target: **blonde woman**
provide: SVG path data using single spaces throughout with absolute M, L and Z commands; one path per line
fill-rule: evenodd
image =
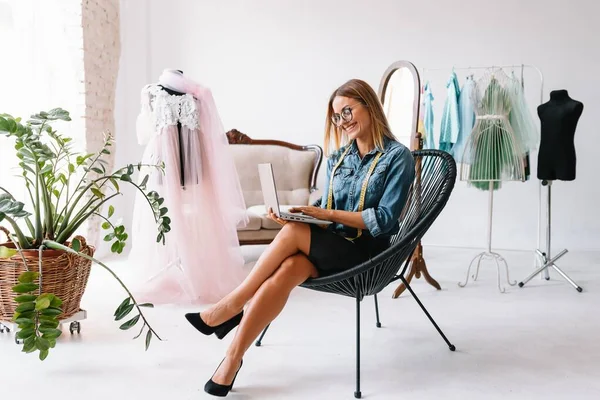
M 258 335 L 282 310 L 291 291 L 306 280 L 342 271 L 367 260 L 388 247 L 390 237 L 400 229 L 398 221 L 414 177 L 414 160 L 410 151 L 395 139 L 390 129 L 377 95 L 366 82 L 354 79 L 347 82 L 333 92 L 328 104 L 325 134 L 325 151 L 329 156 L 327 162 L 327 178 L 322 199 L 313 205 L 290 210 L 333 222 L 325 228 L 316 225 L 280 220 L 269 209 L 269 217 L 282 225 L 282 229 L 258 260 L 255 266 L 243 283 L 213 306 L 200 313 L 190 313 L 185 316 L 195 328 L 207 335 L 215 333 L 220 339 L 239 324 L 236 334 L 223 359 L 212 377 L 205 385 L 205 392 L 218 396 L 227 396 L 242 365 L 243 356 Z

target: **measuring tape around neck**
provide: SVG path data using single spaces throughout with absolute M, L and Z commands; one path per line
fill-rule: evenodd
M 366 192 L 368 186 L 368 182 L 382 154 L 381 152 L 378 152 L 371 164 L 362 185 L 359 202 L 358 208 L 357 212 L 362 212 L 364 207 Z M 335 165 L 332 170 L 330 176 L 328 195 L 326 207 L 328 210 L 332 210 L 333 198 L 333 181 L 335 172 L 342 163 L 344 159 L 351 147 L 351 143 L 340 157 L 339 161 Z M 350 238 L 346 237 L 346 239 L 351 241 L 356 239 L 362 235 L 362 229 L 358 228 L 358 232 L 356 237 Z

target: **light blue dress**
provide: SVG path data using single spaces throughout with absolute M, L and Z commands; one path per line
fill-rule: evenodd
M 458 100 L 458 112 L 460 123 L 460 128 L 458 138 L 450 153 L 453 155 L 457 163 L 460 163 L 462 160 L 465 143 L 471 132 L 475 123 L 475 113 L 473 95 L 474 97 L 475 83 L 472 75 L 468 75 L 460 92 Z
M 453 70 L 447 84 L 447 95 L 442 116 L 440 132 L 439 149 L 450 152 L 453 146 L 457 141 L 459 135 L 460 125 L 458 110 L 458 99 L 460 92 L 458 80 L 456 74 Z
M 424 98 L 423 102 L 424 112 L 423 120 L 425 132 L 425 135 L 423 147 L 427 149 L 435 149 L 434 130 L 434 119 L 433 102 L 434 98 L 428 81 L 424 87 Z

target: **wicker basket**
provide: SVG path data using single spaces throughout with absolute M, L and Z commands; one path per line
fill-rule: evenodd
M 42 258 L 42 293 L 51 293 L 59 297 L 63 302 L 62 306 L 63 312 L 58 318 L 60 320 L 68 318 L 80 311 L 80 302 L 86 288 L 91 268 L 91 261 L 73 254 L 58 250 L 44 250 Z M 21 256 L 18 254 L 9 259 L 0 259 L 0 321 L 8 321 L 12 319 L 17 303 L 13 300 L 16 295 L 11 288 L 18 283 L 18 276 L 27 270 Z M 39 271 L 39 255 L 38 250 L 24 250 L 23 252 L 31 271 Z M 93 246 L 88 246 L 83 237 L 77 236 L 81 243 L 81 252 L 92 257 L 95 250 Z M 10 248 L 15 248 L 13 242 L 0 244 Z M 0 230 L 8 236 L 8 231 L 0 226 Z

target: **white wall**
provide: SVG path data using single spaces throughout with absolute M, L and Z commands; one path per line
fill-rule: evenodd
M 274 0 L 230 1 L 153 0 L 150 4 L 137 0 L 122 0 L 122 53 L 117 102 L 118 164 L 139 159 L 142 150 L 135 142 L 134 122 L 139 108 L 139 92 L 144 83 L 156 80 L 162 68 L 178 68 L 213 90 L 226 129 L 236 128 L 255 138 L 275 138 L 300 143 L 321 143 L 327 100 L 332 90 L 348 79 L 356 77 L 364 79 L 377 89 L 382 74 L 389 64 L 400 59 L 410 60 L 419 67 L 535 63 L 545 75 L 545 99 L 550 90 L 563 88 L 586 105 L 576 135 L 578 164 L 576 182 L 556 182 L 553 193 L 553 242 L 555 248 L 598 249 L 600 240 L 600 214 L 595 210 L 598 197 L 596 152 L 600 145 L 594 118 L 600 105 L 596 82 L 600 63 L 598 16 L 600 7 L 597 2 L 578 0 L 568 2 L 551 0 L 457 1 L 403 1 L 315 0 L 288 2 Z M 536 245 L 538 182 L 535 178 L 536 153 L 533 155 L 532 181 L 508 184 L 495 195 L 494 248 L 534 249 Z M 458 183 L 446 209 L 424 240 L 425 244 L 485 247 L 488 195 L 468 187 L 463 181 Z M 450 70 L 427 75 L 438 88 L 434 95 L 440 108 L 445 98 L 443 88 Z M 538 100 L 539 85 L 529 73 L 526 77 L 528 98 Z M 126 216 L 130 215 L 130 201 L 122 207 Z M 144 25 L 149 20 L 151 29 Z

